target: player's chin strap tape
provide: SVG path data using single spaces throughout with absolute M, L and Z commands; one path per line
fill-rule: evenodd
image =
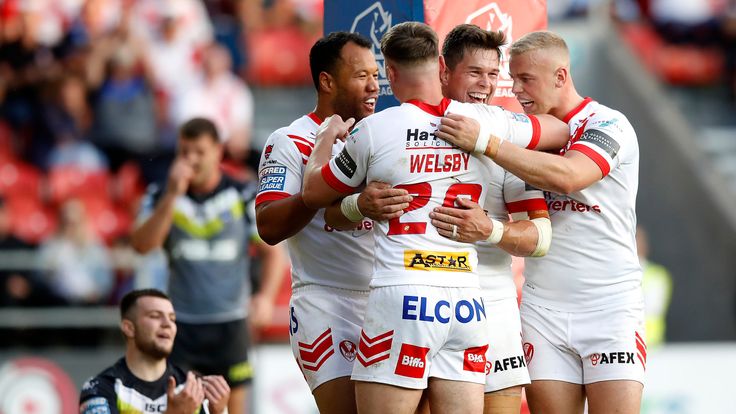
M 356 222 L 360 221 L 365 217 L 359 209 L 357 201 L 360 193 L 356 193 L 343 198 L 340 205 L 340 209 L 344 216 L 352 222 Z
M 551 221 L 545 217 L 532 219 L 531 222 L 536 226 L 538 233 L 538 239 L 537 244 L 535 250 L 531 253 L 530 257 L 540 257 L 546 255 L 549 249 L 551 242 L 552 236 Z

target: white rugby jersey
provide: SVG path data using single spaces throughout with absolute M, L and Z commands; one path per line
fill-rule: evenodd
M 514 175 L 508 172 L 487 158 L 484 158 L 485 163 L 490 172 L 491 180 L 484 207 L 488 215 L 494 219 L 506 221 L 510 213 L 514 220 L 529 220 L 528 211 L 547 210 L 543 192 L 530 186 Z M 517 297 L 517 291 L 512 272 L 512 255 L 503 250 L 485 241 L 477 242 L 478 264 L 478 275 L 484 298 L 492 300 L 497 300 Z
M 292 265 L 292 288 L 312 284 L 355 290 L 367 290 L 373 267 L 373 222 L 365 218 L 355 230 L 340 231 L 327 226 L 324 219 L 324 209 L 321 209 L 302 230 L 286 240 Z M 308 159 L 313 149 L 316 132 L 321 121 L 313 112 L 296 120 L 289 126 L 276 130 L 268 139 L 264 147 L 259 166 L 259 187 L 256 199 L 256 205 L 266 201 L 279 200 L 301 192 L 304 171 Z M 338 141 L 333 148 L 333 154 L 338 153 L 344 145 L 342 141 Z
M 566 196 L 545 192 L 553 230 L 551 246 L 545 257 L 526 259 L 525 268 L 526 281 L 523 288 L 523 300 L 552 309 L 563 311 L 595 310 L 615 305 L 642 301 L 641 284 L 641 270 L 636 251 L 635 232 L 636 226 L 635 203 L 638 185 L 639 150 L 635 131 L 623 114 L 587 98 L 563 119 L 570 127 L 571 139 L 561 153 L 579 151 L 591 158 L 603 172 L 603 179 L 582 190 Z
M 337 191 L 350 194 L 363 182 L 382 181 L 407 190 L 414 198 L 401 217 L 377 224 L 374 269 L 371 287 L 408 284 L 461 287 L 478 287 L 476 249 L 474 244 L 462 243 L 442 237 L 429 222 L 429 212 L 439 205 L 454 206 L 456 197 L 466 197 L 483 204 L 489 181 L 488 170 L 480 159 L 433 136 L 444 113 L 456 113 L 474 117 L 496 135 L 527 146 L 539 138 L 538 122 L 533 118 L 508 112 L 501 108 L 483 105 L 465 104 L 445 99 L 437 107 L 418 101 L 411 101 L 365 118 L 355 126 L 340 154 L 323 167 L 322 174 L 326 182 Z

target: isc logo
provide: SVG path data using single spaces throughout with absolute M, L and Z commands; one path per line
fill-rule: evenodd
M 413 357 L 406 355 L 404 355 L 401 360 L 401 364 L 405 366 L 419 368 L 424 368 L 424 362 L 419 358 Z

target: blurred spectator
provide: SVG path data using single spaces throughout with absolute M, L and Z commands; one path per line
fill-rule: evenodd
M 11 233 L 11 222 L 12 218 L 3 198 L 0 198 L 0 258 L 0 306 L 39 306 L 56 304 L 58 301 L 44 284 L 33 276 L 32 267 L 34 262 L 32 258 L 35 253 L 34 247 L 20 240 Z
M 97 93 L 95 108 L 95 142 L 102 147 L 110 160 L 111 166 L 115 170 L 127 160 L 149 154 L 157 149 L 156 119 L 154 112 L 154 101 L 153 92 L 147 80 L 140 71 L 139 56 L 132 45 L 124 43 L 118 45 L 110 58 L 108 75 Z
M 203 70 L 203 78 L 185 93 L 176 114 L 177 123 L 183 123 L 192 118 L 201 117 L 213 120 L 223 141 L 228 155 L 237 160 L 244 160 L 250 150 L 250 140 L 254 108 L 252 94 L 244 81 L 233 74 L 231 57 L 225 48 L 217 44 L 212 44 L 204 51 Z
M 652 262 L 648 260 L 649 250 L 648 236 L 645 230 L 639 226 L 636 235 L 638 253 L 643 272 L 643 278 L 642 282 L 645 306 L 645 321 L 647 345 L 651 347 L 659 345 L 665 341 L 666 327 L 666 314 L 670 303 L 672 288 L 672 279 L 667 269 L 663 266 Z
M 109 297 L 113 284 L 113 277 L 110 260 L 106 248 L 95 237 L 90 227 L 84 206 L 79 200 L 73 199 L 66 202 L 60 207 L 59 216 L 59 227 L 56 234 L 41 246 L 40 261 L 46 279 L 55 293 L 71 304 L 105 304 Z
M 71 75 L 66 75 L 53 86 L 54 93 L 51 102 L 44 104 L 42 128 L 38 128 L 33 141 L 32 152 L 32 157 L 39 166 L 46 169 L 65 166 L 73 166 L 81 169 L 93 171 L 108 169 L 107 161 L 104 155 L 89 141 L 92 125 L 92 110 L 88 104 L 86 86 L 81 78 Z

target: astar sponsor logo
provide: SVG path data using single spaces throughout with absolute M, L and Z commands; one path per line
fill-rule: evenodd
M 469 261 L 469 252 L 445 252 L 414 250 L 404 250 L 404 267 L 408 270 L 433 271 L 442 271 L 471 272 L 472 270 Z
M 622 352 L 620 351 L 618 352 L 596 353 L 591 355 L 590 358 L 591 364 L 594 366 L 608 364 L 635 364 L 634 359 L 634 352 Z
M 493 364 L 493 372 L 501 372 L 506 371 L 510 369 L 518 369 L 526 366 L 525 356 L 520 355 L 518 356 L 508 357 L 503 359 L 494 361 Z
M 473 298 L 469 300 L 462 299 L 456 302 L 453 307 L 447 300 L 439 300 L 433 303 L 426 297 L 420 296 L 404 295 L 403 299 L 402 314 L 402 319 L 407 320 L 413 320 L 432 323 L 437 322 L 443 324 L 449 323 L 453 315 L 456 320 L 461 323 L 467 323 L 473 321 L 480 321 L 486 318 L 485 306 L 482 298 Z
M 402 343 L 397 363 L 395 370 L 395 374 L 407 377 L 416 378 L 421 378 L 424 376 L 426 365 L 426 356 L 431 348 L 422 347 L 406 343 Z

